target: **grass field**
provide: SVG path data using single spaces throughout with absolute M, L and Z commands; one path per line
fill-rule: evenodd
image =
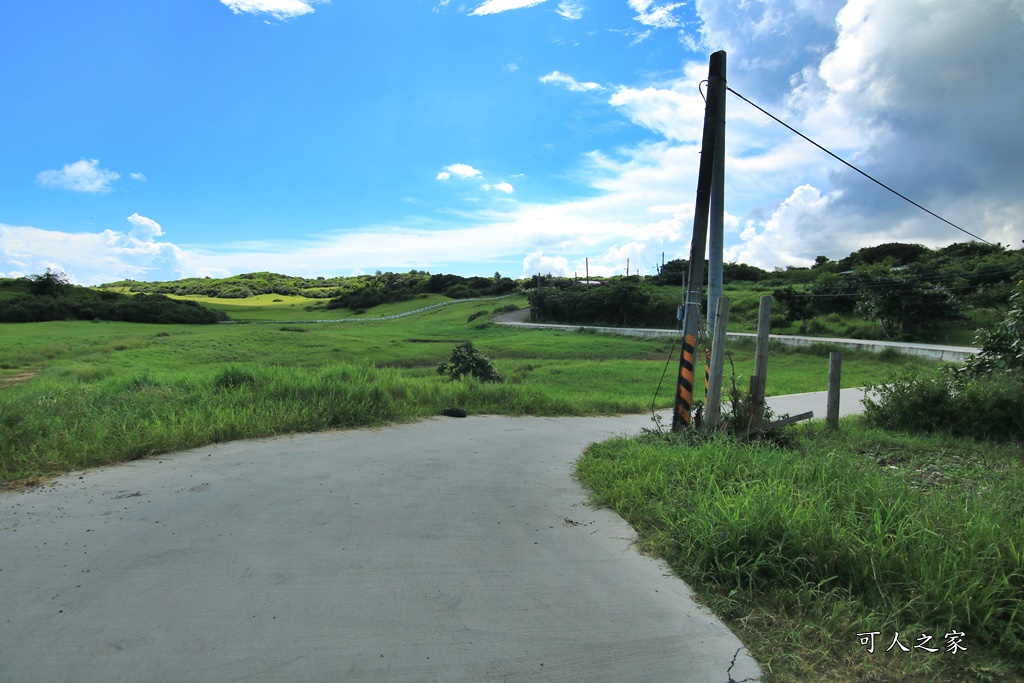
M 198 296 L 172 296 L 171 298 L 193 300 L 211 308 L 225 312 L 236 322 L 258 322 L 277 321 L 288 322 L 326 320 L 339 320 L 345 318 L 373 319 L 404 313 L 451 300 L 439 294 L 422 294 L 411 300 L 381 305 L 362 313 L 343 308 L 327 310 L 327 300 L 276 294 L 263 294 L 242 299 L 227 299 Z
M 671 340 L 648 340 L 617 336 L 517 329 L 494 325 L 487 320 L 497 306 L 526 305 L 522 297 L 494 301 L 462 302 L 396 320 L 314 324 L 167 326 L 106 322 L 60 322 L 4 325 L 0 343 L 0 480 L 22 479 L 230 439 L 418 419 L 455 404 L 477 413 L 567 415 L 634 413 L 671 406 L 678 351 Z M 771 356 L 768 393 L 777 394 L 822 390 L 827 386 L 827 354 L 802 353 L 780 347 Z M 506 380 L 504 384 L 451 383 L 436 374 L 435 367 L 462 340 L 470 340 L 494 361 Z M 858 386 L 874 381 L 896 365 L 924 365 L 928 362 L 907 357 L 848 354 L 843 371 L 844 386 Z M 752 370 L 753 345 L 739 342 L 733 347 L 740 387 Z M 294 309 L 284 296 L 251 306 L 267 318 Z M 333 403 L 359 404 L 373 405 L 363 413 L 338 407 Z M 417 302 L 405 302 L 390 309 L 413 308 Z M 656 397 L 654 393 L 664 372 L 666 377 Z

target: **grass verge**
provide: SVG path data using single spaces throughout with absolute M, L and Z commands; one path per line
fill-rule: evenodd
M 593 490 L 593 501 L 611 506 L 637 529 L 645 551 L 662 556 L 730 625 L 765 669 L 767 681 L 1024 681 L 1024 502 L 1017 493 L 1024 484 L 1024 469 L 1019 446 L 985 444 L 942 437 L 915 437 L 874 430 L 861 418 L 849 418 L 839 433 L 825 432 L 820 424 L 794 429 L 796 442 L 789 448 L 651 434 L 593 445 L 576 466 L 579 479 Z M 946 634 L 962 631 L 965 650 L 950 654 Z M 877 632 L 873 654 L 860 644 L 860 634 Z M 935 654 L 916 647 L 921 634 L 931 635 Z M 897 645 L 887 652 L 897 632 L 906 653 Z

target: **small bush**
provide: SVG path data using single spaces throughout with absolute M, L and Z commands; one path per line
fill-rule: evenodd
M 289 332 L 304 333 L 309 332 L 307 328 L 292 326 L 284 326 L 278 329 L 284 332 Z
M 503 378 L 497 371 L 490 359 L 481 353 L 469 340 L 456 346 L 447 360 L 440 363 L 437 367 L 438 374 L 445 375 L 451 380 L 458 380 L 467 375 L 484 382 L 502 382 Z
M 467 323 L 471 322 L 483 316 L 487 315 L 487 311 L 482 310 L 472 313 L 467 319 Z
M 911 432 L 944 433 L 978 439 L 989 439 L 1003 441 L 1024 440 L 1024 373 L 1004 373 L 972 377 L 952 372 L 943 372 L 929 378 L 905 371 L 883 385 L 868 388 L 864 403 L 867 419 L 885 428 Z

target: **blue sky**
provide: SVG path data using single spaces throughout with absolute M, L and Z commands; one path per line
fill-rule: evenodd
M 652 0 L 35 0 L 6 6 L 0 33 L 0 276 L 14 277 L 56 268 L 85 285 L 121 279 L 162 280 L 265 270 L 307 276 L 415 269 L 464 274 L 582 273 L 587 257 L 591 273 L 654 272 L 662 258 L 686 257 L 689 251 L 703 104 L 698 88 L 712 50 L 728 51 L 730 85 L 927 207 L 988 240 L 1019 247 L 1024 233 L 1024 131 L 1024 7 L 1019 0 L 821 0 L 668 1 Z M 765 267 L 809 264 L 818 254 L 839 257 L 864 246 L 899 240 L 941 246 L 968 237 L 884 193 L 730 95 L 727 116 L 726 258 Z

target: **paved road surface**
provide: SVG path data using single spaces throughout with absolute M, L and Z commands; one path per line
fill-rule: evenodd
M 649 418 L 436 418 L 412 425 L 231 443 L 64 477 L 40 490 L 0 495 L 0 680 L 5 682 L 240 681 L 685 681 L 723 683 L 758 676 L 757 665 L 720 621 L 693 603 L 688 588 L 661 564 L 634 551 L 632 529 L 609 510 L 592 508 L 569 472 L 585 443 L 649 426 Z
M 585 444 L 652 425 L 648 418 L 438 418 L 412 425 L 232 443 L 66 476 L 39 490 L 0 495 L 0 682 L 145 681 L 667 681 L 728 683 L 758 676 L 757 666 L 723 624 L 693 603 L 689 589 L 660 563 L 635 552 L 632 529 L 608 509 L 592 509 L 570 471 Z M 770 399 L 777 412 L 825 414 L 823 393 Z M 858 411 L 860 390 L 845 391 L 843 414 Z
M 231 443 L 62 477 L 39 490 L 0 494 L 0 682 L 220 681 L 672 681 L 724 683 L 756 678 L 759 668 L 723 624 L 692 602 L 689 589 L 660 563 L 635 552 L 633 530 L 611 511 L 589 507 L 584 490 L 570 477 L 572 464 L 587 443 L 650 426 L 649 418 L 515 418 L 471 416 L 467 419 L 436 418 L 412 425 Z M 770 399 L 777 412 L 825 414 L 823 393 Z M 844 414 L 858 411 L 859 390 L 844 391 Z

